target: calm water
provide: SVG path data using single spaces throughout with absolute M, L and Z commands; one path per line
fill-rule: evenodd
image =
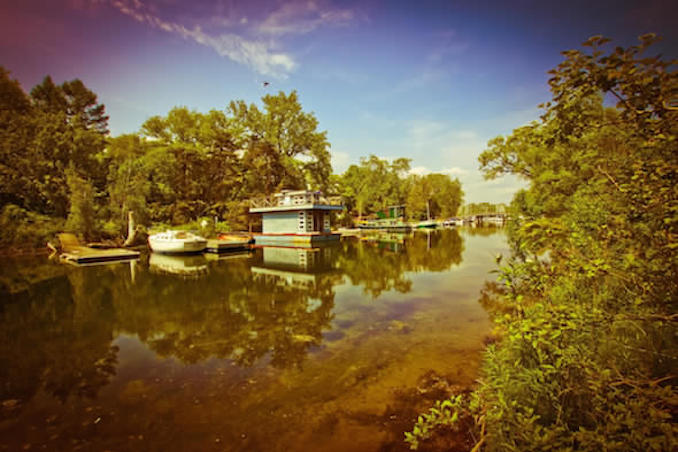
M 477 229 L 376 235 L 344 239 L 335 246 L 312 249 L 265 248 L 216 260 L 201 256 L 184 258 L 152 255 L 134 263 L 79 267 L 49 263 L 45 258 L 4 263 L 0 270 L 3 288 L 0 314 L 0 450 L 193 451 L 371 451 L 406 450 L 402 431 L 410 430 L 417 413 L 448 392 L 475 380 L 484 339 L 492 326 L 477 299 L 484 281 L 493 279 L 494 255 L 507 251 L 502 231 Z

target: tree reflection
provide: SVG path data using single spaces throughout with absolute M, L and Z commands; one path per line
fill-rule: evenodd
M 447 229 L 435 231 L 418 231 L 410 233 L 386 233 L 368 234 L 360 240 L 342 241 L 342 251 L 338 257 L 338 267 L 354 285 L 362 286 L 365 293 L 375 298 L 391 289 L 405 294 L 411 290 L 412 283 L 406 276 L 407 272 L 433 271 L 438 273 L 462 262 L 463 241 L 457 230 Z
M 3 383 L 0 387 L 0 400 L 5 401 L 10 408 L 2 411 L 2 417 L 17 415 L 24 402 L 29 400 L 42 388 L 63 403 L 72 395 L 83 397 L 94 397 L 100 388 L 106 385 L 114 373 L 117 360 L 117 348 L 111 345 L 113 338 L 113 314 L 110 297 L 96 287 L 96 279 L 84 274 L 84 269 L 76 269 L 67 276 L 60 276 L 40 282 L 26 291 L 11 295 L 6 299 L 0 312 L 0 379 Z
M 89 268 L 70 268 L 9 296 L 0 308 L 0 401 L 10 401 L 2 416 L 17 414 L 12 406 L 30 400 L 41 388 L 63 402 L 71 396 L 94 397 L 116 372 L 118 350 L 113 341 L 122 333 L 136 336 L 159 356 L 175 358 L 187 364 L 201 362 L 211 358 L 228 359 L 240 366 L 251 366 L 264 359 L 277 368 L 300 367 L 312 347 L 321 345 L 323 332 L 330 329 L 335 297 L 335 286 L 347 280 L 374 298 L 391 289 L 405 293 L 412 289 L 407 272 L 442 271 L 460 263 L 464 243 L 455 229 L 430 233 L 416 233 L 384 239 L 376 237 L 365 240 L 344 240 L 335 246 L 311 249 L 264 248 L 237 258 L 212 262 L 175 261 L 149 264 L 148 257 L 137 263 L 108 265 Z M 194 268 L 201 269 L 199 277 L 175 277 L 172 268 L 179 268 L 184 276 Z

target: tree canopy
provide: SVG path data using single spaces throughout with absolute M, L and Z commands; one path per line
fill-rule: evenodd
M 108 118 L 102 104 L 98 104 L 96 95 L 79 80 L 66 82 L 57 86 L 48 76 L 27 95 L 16 81 L 11 79 L 5 68 L 0 68 L 0 115 L 4 126 L 0 136 L 0 194 L 3 204 L 10 203 L 36 213 L 65 217 L 69 209 L 69 196 L 66 172 L 69 167 L 81 176 L 90 178 L 97 189 L 102 189 L 105 182 L 105 174 L 97 155 L 104 149 Z
M 386 210 L 389 206 L 405 206 L 409 218 L 418 219 L 426 218 L 428 213 L 432 217 L 443 218 L 455 215 L 463 199 L 463 192 L 459 181 L 443 174 L 430 174 L 423 176 L 409 174 L 411 159 L 401 158 L 390 161 L 372 155 L 361 159 L 360 165 L 352 165 L 337 179 L 338 189 L 345 201 L 348 210 L 359 217 L 363 215 Z

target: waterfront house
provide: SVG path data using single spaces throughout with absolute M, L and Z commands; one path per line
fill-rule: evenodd
M 270 197 L 251 201 L 250 214 L 262 214 L 262 233 L 253 233 L 256 245 L 305 246 L 310 246 L 317 243 L 338 240 L 341 235 L 331 232 L 331 212 L 336 211 L 341 211 L 343 207 L 338 197 L 331 198 L 323 196 L 320 191 L 298 190 L 285 190 Z

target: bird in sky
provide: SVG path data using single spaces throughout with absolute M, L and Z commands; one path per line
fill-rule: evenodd
M 264 87 L 268 87 L 270 83 L 266 81 L 264 81 L 263 84 Z

